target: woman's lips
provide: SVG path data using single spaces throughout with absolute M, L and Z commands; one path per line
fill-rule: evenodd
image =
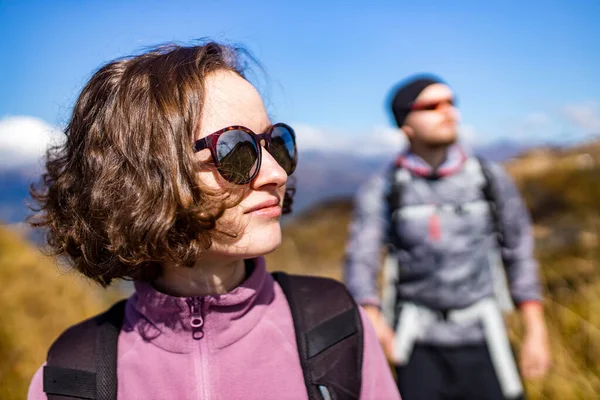
M 261 202 L 250 208 L 244 213 L 246 213 L 258 216 L 270 217 L 274 217 L 282 215 L 282 209 L 280 205 L 280 200 L 276 198 L 273 198 L 268 200 Z
M 276 217 L 281 216 L 282 212 L 282 208 L 278 205 L 273 206 L 265 207 L 249 212 L 252 215 L 264 217 Z

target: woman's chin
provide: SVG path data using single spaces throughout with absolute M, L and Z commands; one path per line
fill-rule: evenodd
M 219 246 L 214 248 L 219 253 L 223 256 L 240 256 L 246 259 L 250 258 L 254 258 L 268 254 L 276 250 L 282 244 L 282 237 L 280 225 L 278 223 L 258 226 L 246 230 L 238 242 L 232 245 Z
M 248 252 L 252 254 L 255 258 L 256 257 L 268 254 L 274 251 L 281 245 L 282 241 L 281 229 L 278 226 L 277 229 L 273 229 L 272 232 L 267 232 L 266 233 L 267 229 L 259 234 L 253 235 L 252 239 L 248 245 Z

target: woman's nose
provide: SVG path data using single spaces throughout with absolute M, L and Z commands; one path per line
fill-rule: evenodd
M 261 167 L 256 177 L 251 184 L 254 189 L 267 185 L 274 185 L 275 187 L 279 187 L 285 184 L 288 177 L 286 172 L 266 149 L 262 145 L 261 148 L 262 154 Z

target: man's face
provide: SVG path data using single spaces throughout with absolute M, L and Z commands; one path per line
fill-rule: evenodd
M 454 94 L 448 86 L 443 84 L 433 84 L 423 90 L 414 102 L 413 109 L 408 115 L 402 128 L 412 143 L 417 142 L 428 147 L 441 147 L 450 145 L 456 143 L 459 117 L 459 113 L 454 104 Z

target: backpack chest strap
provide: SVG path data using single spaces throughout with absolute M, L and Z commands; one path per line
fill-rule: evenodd
M 416 219 L 427 217 L 435 213 L 442 214 L 451 214 L 460 215 L 464 214 L 479 215 L 484 215 L 489 212 L 489 203 L 484 200 L 475 200 L 475 201 L 459 204 L 428 204 L 406 205 L 393 211 L 393 218 L 397 220 Z

